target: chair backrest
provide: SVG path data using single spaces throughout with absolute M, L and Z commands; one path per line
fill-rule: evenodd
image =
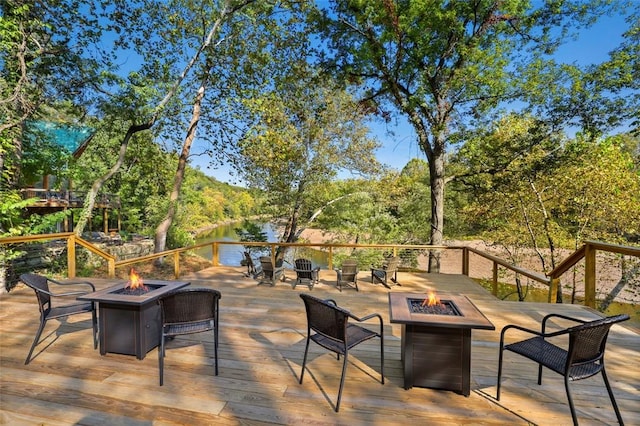
M 308 259 L 303 258 L 299 258 L 294 261 L 296 273 L 299 278 L 313 279 L 312 274 L 313 267 L 312 262 Z
M 246 264 L 248 268 L 249 273 L 255 273 L 256 269 L 255 265 L 252 258 L 251 257 L 250 253 L 246 251 L 243 252 Z
M 220 292 L 216 290 L 205 288 L 184 288 L 168 294 L 159 299 L 162 316 L 162 324 L 168 324 L 185 323 L 189 322 L 213 320 L 216 316 L 221 296 Z
M 262 268 L 263 272 L 268 276 L 272 276 L 273 272 L 273 265 L 271 259 L 271 257 L 267 256 L 262 256 L 259 258 Z
M 386 261 L 385 262 L 383 266 L 386 271 L 389 272 L 395 272 L 397 269 L 400 263 L 400 258 L 399 256 L 395 256 L 390 258 Z
M 345 343 L 347 325 L 349 317 L 349 312 L 337 306 L 329 301 L 320 299 L 302 292 L 300 295 L 304 302 L 307 316 L 308 327 L 318 333 L 335 341 Z
M 51 307 L 51 298 L 48 293 L 50 292 L 47 278 L 43 276 L 36 274 L 29 273 L 20 275 L 20 280 L 26 285 L 34 290 L 38 300 L 39 306 L 40 311 L 43 312 L 47 309 Z M 44 306 L 48 305 L 48 307 Z
M 630 316 L 622 314 L 592 321 L 568 329 L 569 333 L 569 344 L 567 362 L 567 368 L 574 364 L 594 362 L 600 360 L 604 355 L 608 334 L 610 329 L 613 324 L 628 320 Z
M 342 263 L 341 267 L 342 275 L 342 279 L 346 281 L 353 281 L 357 275 L 359 271 L 358 264 L 358 260 L 351 258 L 346 258 Z

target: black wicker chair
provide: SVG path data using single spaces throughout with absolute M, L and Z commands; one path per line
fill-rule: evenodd
M 359 291 L 358 286 L 358 282 L 357 277 L 359 272 L 358 263 L 356 259 L 348 258 L 344 260 L 340 269 L 335 269 L 337 276 L 337 280 L 336 285 L 341 292 L 343 287 L 350 288 L 355 288 L 356 291 Z
M 294 288 L 299 284 L 307 284 L 310 290 L 312 290 L 314 285 L 319 281 L 319 274 L 320 268 L 318 267 L 314 268 L 310 259 L 299 258 L 294 261 L 296 275 L 296 279 L 291 286 Z
M 271 257 L 267 256 L 263 256 L 259 258 L 262 270 L 262 277 L 258 283 L 258 285 L 267 284 L 271 286 L 275 286 L 277 280 L 286 281 L 285 270 L 282 260 L 275 261 L 275 267 Z
M 339 411 L 341 396 L 344 385 L 349 350 L 361 343 L 375 337 L 380 337 L 381 369 L 381 383 L 384 384 L 384 345 L 383 322 L 382 318 L 379 314 L 375 313 L 360 318 L 341 308 L 331 299 L 323 300 L 307 294 L 299 294 L 305 304 L 308 326 L 306 344 L 300 380 L 302 384 L 306 364 L 310 339 L 324 348 L 337 354 L 337 360 L 343 355 L 342 373 L 335 411 Z M 379 321 L 379 331 L 374 331 L 361 326 L 349 323 L 349 319 L 362 322 L 376 317 Z
M 92 313 L 92 321 L 94 345 L 94 349 L 97 348 L 97 338 L 98 332 L 96 310 L 93 302 L 83 302 L 54 306 L 53 302 L 54 298 L 62 297 L 79 296 L 95 291 L 95 287 L 92 283 L 83 281 L 65 282 L 61 282 L 36 274 L 22 274 L 19 279 L 29 287 L 34 290 L 37 298 L 40 312 L 40 324 L 24 365 L 29 364 L 33 351 L 38 343 L 47 321 L 51 319 L 58 319 L 67 317 L 72 315 L 88 313 Z M 92 290 L 82 291 L 77 290 L 60 293 L 55 293 L 50 290 L 49 283 L 55 284 L 59 286 L 72 285 L 88 286 Z
M 606 343 L 610 327 L 614 324 L 630 319 L 628 315 L 618 315 L 591 321 L 587 321 L 558 314 L 549 314 L 543 318 L 541 332 L 514 325 L 508 325 L 503 328 L 501 334 L 496 399 L 500 399 L 503 352 L 507 350 L 521 355 L 539 364 L 538 373 L 538 385 L 542 380 L 542 366 L 546 367 L 564 377 L 565 388 L 574 425 L 578 424 L 577 418 L 569 387 L 569 382 L 588 378 L 601 372 L 618 421 L 622 425 L 623 421 L 606 374 L 604 360 Z M 547 321 L 551 318 L 560 318 L 580 323 L 579 325 L 553 332 L 547 332 Z M 505 345 L 504 341 L 506 330 L 516 329 L 536 336 L 528 339 Z M 548 341 L 547 339 L 568 334 L 568 346 L 566 350 Z
M 165 342 L 167 338 L 172 338 L 179 335 L 198 333 L 213 330 L 214 340 L 214 355 L 215 375 L 218 375 L 218 358 L 219 302 L 221 295 L 220 291 L 204 288 L 187 288 L 175 291 L 159 299 L 162 326 L 161 330 L 159 354 L 159 374 L 160 386 L 163 386 L 163 377 L 165 349 Z

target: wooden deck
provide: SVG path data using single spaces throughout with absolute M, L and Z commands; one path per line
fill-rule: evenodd
M 379 343 L 373 340 L 357 347 L 350 358 L 340 412 L 334 412 L 342 362 L 313 344 L 303 385 L 298 383 L 306 333 L 306 319 L 299 293 L 309 291 L 305 285 L 292 289 L 289 280 L 274 287 L 256 286 L 256 281 L 243 277 L 241 268 L 215 268 L 180 278 L 198 286 L 211 287 L 222 291 L 220 322 L 220 375 L 213 375 L 211 334 L 180 337 L 169 344 L 165 364 L 165 385 L 159 387 L 157 349 L 151 350 L 143 361 L 131 356 L 112 354 L 101 356 L 92 346 L 89 316 L 81 316 L 62 323 L 51 321 L 43 334 L 46 340 L 37 347 L 32 362 L 26 367 L 23 363 L 39 322 L 34 292 L 22 285 L 0 298 L 0 425 L 126 425 L 213 424 L 220 425 L 314 424 L 373 425 L 402 424 L 563 425 L 572 423 L 561 376 L 546 371 L 542 386 L 536 385 L 536 365 L 507 352 L 501 401 L 495 401 L 499 330 L 510 322 L 535 328 L 542 317 L 551 311 L 595 319 L 596 314 L 582 307 L 498 301 L 466 277 L 459 275 L 398 274 L 403 287 L 394 287 L 391 291 L 423 292 L 429 287 L 439 291 L 466 293 L 495 326 L 497 331 L 473 330 L 471 396 L 465 397 L 453 392 L 418 388 L 404 390 L 400 357 L 400 325 L 388 323 L 388 289 L 369 283 L 365 272 L 361 273 L 360 291 L 335 289 L 333 271 L 322 271 L 320 283 L 311 292 L 318 297 L 330 297 L 359 315 L 376 311 L 385 318 L 385 385 L 379 383 Z M 612 386 L 626 425 L 640 425 L 640 338 L 637 330 L 616 324 L 611 330 L 606 361 Z M 571 384 L 580 425 L 608 425 L 617 422 L 600 375 Z M 107 282 L 95 279 L 98 288 L 104 288 Z

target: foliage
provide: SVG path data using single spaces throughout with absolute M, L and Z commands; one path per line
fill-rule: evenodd
M 236 159 L 240 174 L 247 183 L 268 193 L 268 202 L 276 217 L 286 218 L 287 224 L 283 237 L 283 241 L 294 242 L 300 232 L 314 215 L 315 210 L 322 208 L 330 200 L 323 197 L 322 187 L 330 182 L 342 170 L 352 170 L 363 173 L 372 173 L 378 165 L 372 153 L 378 144 L 369 137 L 364 123 L 365 111 L 344 92 L 338 89 L 327 80 L 318 78 L 312 71 L 303 66 L 271 91 L 258 98 L 246 100 L 247 107 L 259 119 L 239 145 L 239 154 Z
M 465 212 L 469 221 L 483 231 L 486 238 L 508 247 L 530 247 L 537 251 L 544 271 L 548 272 L 555 266 L 558 248 L 577 248 L 585 238 L 622 243 L 630 236 L 638 233 L 640 221 L 640 176 L 631 157 L 622 151 L 619 137 L 587 142 L 582 138 L 567 140 L 552 132 L 544 125 L 530 118 L 511 115 L 504 118 L 488 133 L 469 141 L 454 158 L 459 166 L 464 165 L 467 171 L 462 180 L 467 190 L 472 194 Z
M 268 238 L 267 233 L 263 231 L 262 227 L 254 222 L 248 220 L 244 220 L 240 228 L 233 228 L 240 240 L 244 242 L 267 242 Z M 269 250 L 268 247 L 256 246 L 247 245 L 249 246 L 244 246 L 245 250 L 251 254 L 266 255 Z
M 352 1 L 334 0 L 314 17 L 320 34 L 327 40 L 317 55 L 330 69 L 336 70 L 342 80 L 356 86 L 372 109 L 387 117 L 394 111 L 405 116 L 416 131 L 419 145 L 429 161 L 431 194 L 431 244 L 441 244 L 444 233 L 445 159 L 447 148 L 461 139 L 455 134 L 474 122 L 480 122 L 503 102 L 520 98 L 527 88 L 534 87 L 526 81 L 546 66 L 545 55 L 551 54 L 563 39 L 571 26 L 591 23 L 593 18 L 610 11 L 606 2 L 593 1 L 588 4 L 577 1 L 545 2 L 534 9 L 527 0 L 500 1 L 484 0 L 474 2 L 409 0 L 397 1 Z M 548 78 L 539 84 L 538 89 L 553 87 L 555 80 Z M 437 271 L 437 260 L 434 255 L 430 260 L 430 270 Z

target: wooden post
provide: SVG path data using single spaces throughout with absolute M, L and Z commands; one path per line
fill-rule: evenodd
M 68 274 L 68 278 L 76 278 L 76 265 L 75 242 L 75 234 L 71 234 L 67 240 L 67 252 Z
M 585 298 L 584 305 L 595 309 L 596 301 L 595 297 L 596 293 L 596 251 L 593 245 L 587 243 L 585 246 Z
M 558 291 L 559 287 L 560 279 L 556 277 L 551 277 L 549 283 L 549 288 L 548 303 L 556 303 Z
M 497 297 L 498 291 L 498 266 L 497 262 L 493 262 L 493 275 L 492 290 L 492 294 Z
M 109 218 L 107 208 L 103 208 L 103 232 L 108 235 L 109 235 L 109 229 L 108 224 Z
M 108 264 L 108 277 L 111 278 L 115 278 L 115 258 L 111 258 L 107 260 Z
M 212 245 L 212 262 L 213 266 L 219 266 L 219 246 L 217 242 L 213 242 Z
M 328 269 L 331 270 L 333 269 L 333 246 L 329 246 L 328 259 Z
M 462 274 L 468 276 L 469 276 L 469 251 L 467 247 L 462 248 Z
M 174 278 L 177 279 L 179 278 L 180 274 L 180 252 L 178 251 L 177 250 L 174 254 Z

